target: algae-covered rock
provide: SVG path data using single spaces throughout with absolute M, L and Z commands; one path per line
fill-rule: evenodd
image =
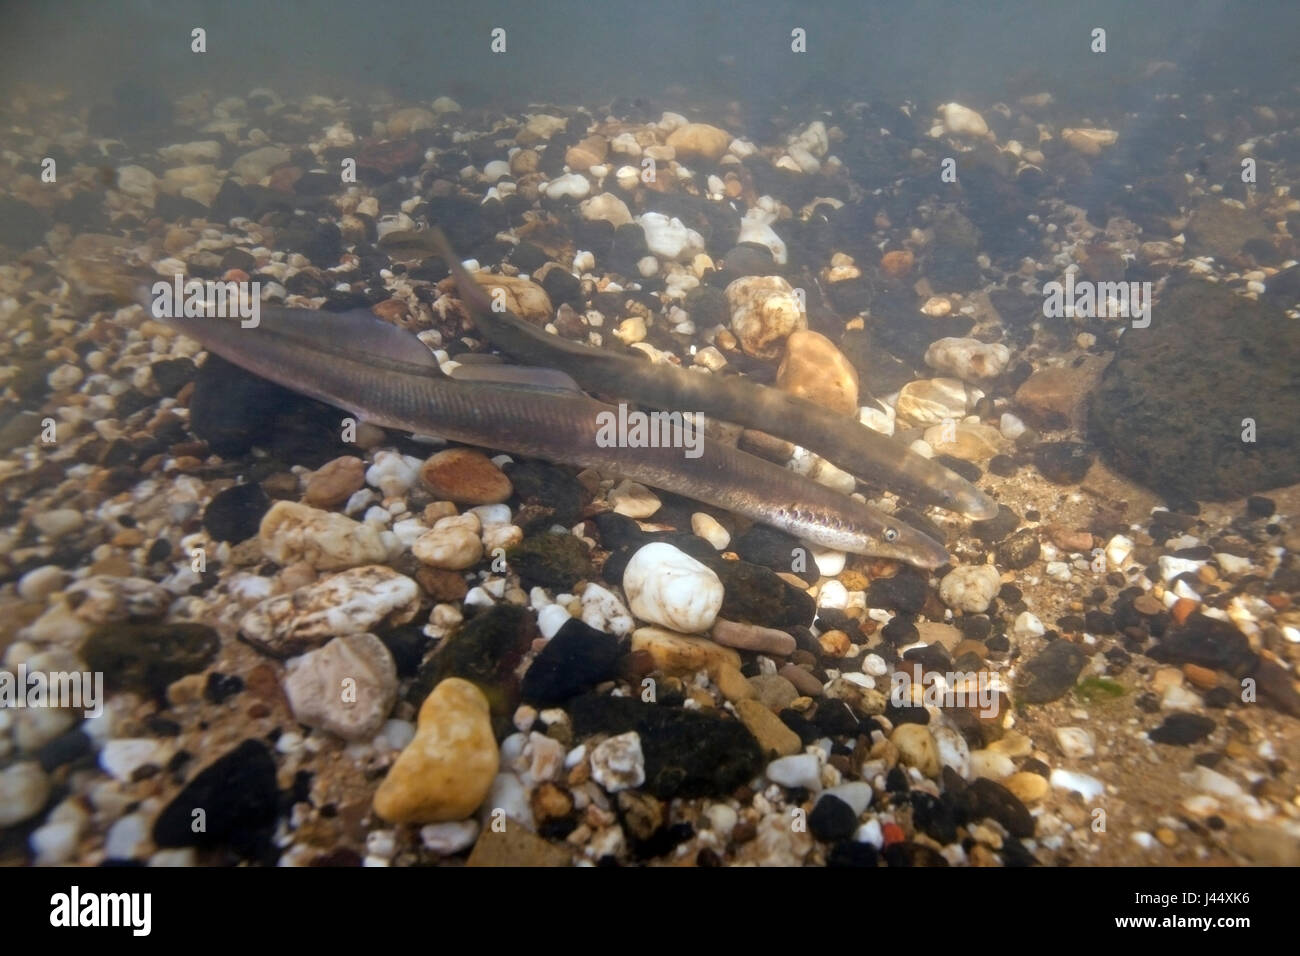
M 490 607 L 470 619 L 446 639 L 436 652 L 421 668 L 406 699 L 413 701 L 421 700 L 441 681 L 448 677 L 460 677 L 477 685 L 489 700 L 494 716 L 500 718 L 509 715 L 518 699 L 518 680 L 513 674 L 537 633 L 531 619 L 523 607 L 502 604 Z
M 725 795 L 752 778 L 762 767 L 762 755 L 755 739 L 741 722 L 629 698 L 586 696 L 574 699 L 569 707 L 575 733 L 581 738 L 598 733 L 615 735 L 634 731 L 640 736 L 645 764 L 645 790 L 659 798 Z
M 729 561 L 717 559 L 703 562 L 712 568 L 721 580 L 724 588 L 724 598 L 718 616 L 727 620 L 778 628 L 809 624 L 815 616 L 816 602 L 805 592 L 789 584 L 768 568 L 742 561 Z
M 549 533 L 526 539 L 506 553 L 509 567 L 518 573 L 523 587 L 528 588 L 536 586 L 555 589 L 569 589 L 580 580 L 591 578 L 594 572 L 586 545 L 572 534 Z
M 1245 299 L 1222 286 L 1199 280 L 1190 280 L 1165 293 L 1152 309 L 1150 328 L 1127 330 L 1095 393 L 1089 413 L 1089 436 L 1117 470 L 1165 495 L 1206 499 L 1229 499 L 1300 481 L 1300 341 L 1291 322 L 1280 310 Z
M 183 676 L 203 670 L 214 660 L 220 645 L 219 635 L 212 627 L 198 623 L 148 624 L 114 622 L 102 626 L 88 637 L 81 648 L 81 654 L 91 672 L 102 672 L 109 690 L 128 690 L 161 698 L 169 685 Z

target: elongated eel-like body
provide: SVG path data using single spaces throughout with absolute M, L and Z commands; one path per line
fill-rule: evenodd
M 698 458 L 687 457 L 681 447 L 601 447 L 599 414 L 618 410 L 581 394 L 459 381 L 442 376 L 427 348 L 414 336 L 366 313 L 334 314 L 262 305 L 259 326 L 242 329 L 236 320 L 156 315 L 217 354 L 258 375 L 380 425 L 618 474 L 770 524 L 817 545 L 855 553 L 891 558 L 926 568 L 938 568 L 950 560 L 943 546 L 915 529 L 863 503 L 733 447 L 705 438 Z
M 455 278 L 460 297 L 471 310 L 479 329 L 495 346 L 518 360 L 563 370 L 589 391 L 624 396 L 658 408 L 697 411 L 715 418 L 766 431 L 818 453 L 853 474 L 918 500 L 978 519 L 992 518 L 998 512 L 998 503 L 953 471 L 912 451 L 902 443 L 814 403 L 738 377 L 695 374 L 671 365 L 655 364 L 560 338 L 532 325 L 505 311 L 495 311 L 483 287 L 467 272 L 441 232 L 435 229 L 433 237 Z

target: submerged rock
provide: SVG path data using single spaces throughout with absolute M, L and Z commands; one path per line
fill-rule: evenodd
M 1122 336 L 1116 358 L 1103 375 L 1089 410 L 1089 435 L 1115 469 L 1162 493 L 1197 499 L 1229 499 L 1300 481 L 1300 388 L 1296 388 L 1296 369 L 1300 367 L 1300 339 L 1294 334 L 1292 321 L 1277 309 L 1242 298 L 1218 284 L 1192 279 L 1167 292 L 1154 307 L 1150 329 L 1130 329 Z
M 243 856 L 260 856 L 268 851 L 278 809 L 278 793 L 275 762 L 266 744 L 259 740 L 248 739 L 198 773 L 164 809 L 154 823 L 153 840 L 160 847 L 214 847 L 228 844 Z M 275 850 L 269 850 L 273 861 Z M 195 825 L 201 820 L 202 829 Z
M 120 622 L 106 624 L 87 638 L 80 652 L 89 670 L 103 673 L 107 688 L 128 690 L 161 699 L 170 684 L 182 677 L 203 670 L 215 659 L 220 643 L 218 633 L 209 626 L 195 623 L 149 624 Z
M 706 715 L 631 698 L 588 696 L 575 699 L 569 706 L 575 733 L 581 737 L 602 733 L 614 735 L 635 731 L 639 735 L 644 756 L 645 789 L 658 798 L 726 795 L 756 775 L 763 765 L 758 743 L 739 721 Z

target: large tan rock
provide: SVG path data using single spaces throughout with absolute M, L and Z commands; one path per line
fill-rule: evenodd
M 726 152 L 732 137 L 726 131 L 712 125 L 700 123 L 689 123 L 674 130 L 667 139 L 667 145 L 673 148 L 679 159 L 687 160 L 703 158 L 712 161 L 720 159 Z
M 826 336 L 814 331 L 804 329 L 791 332 L 786 344 L 786 354 L 777 371 L 777 386 L 784 391 L 846 415 L 857 414 L 859 399 L 859 382 L 857 372 L 847 358 Z
M 419 710 L 416 735 L 396 760 L 374 797 L 375 812 L 390 823 L 433 823 L 467 819 L 485 799 L 499 768 L 499 754 L 491 726 L 488 700 L 474 684 L 459 678 L 447 678 L 437 685 Z

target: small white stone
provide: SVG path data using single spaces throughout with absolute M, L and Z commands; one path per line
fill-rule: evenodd
M 1015 766 L 1011 757 L 1003 753 L 986 749 L 972 751 L 970 765 L 972 778 L 982 777 L 996 780 L 1005 778 L 1015 772 Z
M 1019 639 L 1042 636 L 1046 630 L 1040 619 L 1030 611 L 1024 611 L 1018 615 L 1013 626 L 1013 635 Z
M 1063 755 L 1069 759 L 1081 759 L 1093 756 L 1095 752 L 1095 747 L 1093 735 L 1085 729 L 1077 727 L 1060 727 L 1053 730 L 1057 745 Z
M 804 753 L 777 758 L 767 765 L 766 774 L 769 780 L 784 787 L 791 788 L 804 788 L 816 791 L 821 790 L 820 764 L 815 754 Z
M 1010 361 L 1011 353 L 1008 347 L 999 343 L 990 344 L 971 338 L 949 338 L 941 338 L 929 346 L 924 357 L 926 364 L 939 371 L 965 381 L 977 381 L 995 378 L 1003 372 Z
M 720 579 L 711 569 L 673 546 L 662 542 L 655 542 L 642 547 L 633 555 L 624 572 L 623 585 L 632 613 L 639 619 L 688 634 L 705 632 L 711 627 L 721 607 L 724 593 Z
M 631 633 L 635 627 L 635 622 L 630 612 L 611 591 L 593 582 L 586 585 L 580 598 L 583 622 L 594 628 L 622 637 Z
M 374 457 L 374 462 L 367 470 L 365 476 L 367 484 L 380 490 L 385 497 L 396 498 L 406 494 L 418 479 L 420 467 L 424 463 L 419 459 L 389 451 L 378 451 Z
M 999 423 L 1000 431 L 1004 438 L 1014 441 L 1022 435 L 1026 431 L 1026 426 L 1022 420 L 1012 413 L 1007 412 L 1002 414 Z
M 1086 801 L 1091 801 L 1104 794 L 1105 790 L 1104 785 L 1096 779 L 1088 775 L 1057 768 L 1052 771 L 1049 779 L 1053 786 L 1062 789 L 1080 793 Z
M 718 551 L 725 551 L 730 542 L 730 535 L 722 525 L 710 515 L 703 512 L 697 512 L 691 515 L 691 524 L 693 533 L 705 539 Z
M 845 802 L 853 811 L 855 815 L 860 815 L 870 806 L 873 796 L 873 791 L 870 784 L 862 781 L 851 781 L 837 785 L 824 790 L 822 796 L 833 795 Z
M 479 823 L 473 819 L 469 820 L 431 824 L 422 827 L 419 832 L 422 845 L 430 852 L 440 856 L 449 856 L 460 852 L 475 844 L 479 830 Z
M 933 736 L 936 744 L 941 766 L 950 767 L 963 778 L 969 778 L 971 773 L 971 754 L 965 738 L 953 727 L 941 726 L 933 729 Z
M 648 518 L 657 512 L 661 506 L 660 500 L 650 489 L 639 483 L 625 479 L 608 492 L 607 499 L 615 513 L 636 519 Z
M 57 865 L 71 861 L 77 847 L 82 826 L 77 822 L 70 819 L 56 822 L 48 822 L 32 832 L 29 838 L 29 846 L 35 856 L 37 865 Z
M 605 740 L 592 750 L 590 759 L 592 778 L 608 792 L 612 793 L 627 789 L 640 787 L 645 781 L 644 759 L 639 733 L 632 731 Z
M 1163 581 L 1167 583 L 1180 574 L 1189 573 L 1194 573 L 1206 562 L 1196 560 L 1184 559 L 1162 554 L 1157 561 Z
M 874 846 L 878 849 L 882 848 L 884 843 L 883 830 L 880 820 L 874 817 L 872 819 L 860 825 L 853 835 L 854 841 Z
M 105 841 L 104 852 L 108 859 L 127 860 L 141 857 L 146 853 L 150 837 L 149 822 L 142 813 L 133 813 L 118 819 L 109 829 Z
M 548 639 L 552 638 L 571 617 L 567 609 L 559 604 L 550 604 L 539 611 L 537 619 L 538 629 L 542 636 Z
M 137 769 L 148 764 L 162 765 L 167 760 L 166 747 L 157 740 L 150 738 L 125 738 L 109 740 L 105 743 L 99 754 L 99 763 L 101 768 L 119 781 L 129 782 Z
M 823 583 L 818 593 L 818 607 L 829 609 L 842 609 L 848 606 L 848 592 L 844 585 L 837 580 L 832 579 Z
M 947 606 L 970 613 L 982 613 L 986 610 L 1000 588 L 1000 578 L 997 569 L 991 565 L 964 565 L 956 568 L 942 579 L 939 590 L 940 597 Z

